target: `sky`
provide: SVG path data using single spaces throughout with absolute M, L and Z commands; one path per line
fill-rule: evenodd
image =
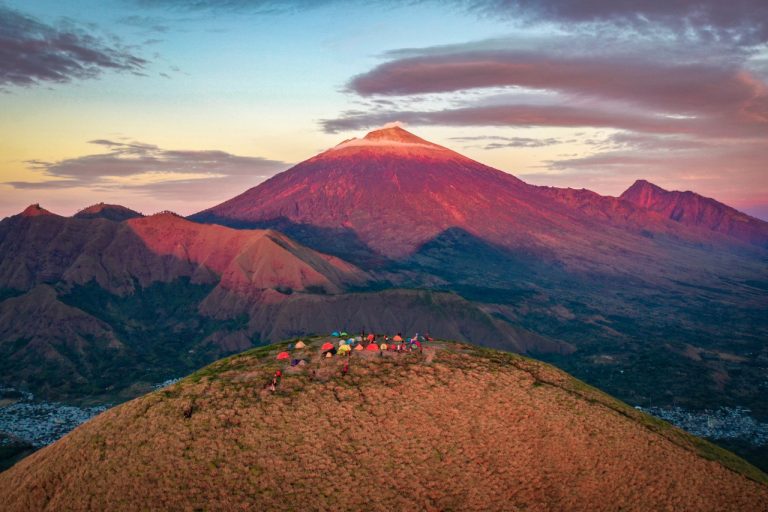
M 16 214 L 34 202 L 65 216 L 98 202 L 121 204 L 147 214 L 167 209 L 187 215 L 217 204 L 346 139 L 397 120 L 413 133 L 538 185 L 592 189 L 600 194 L 617 195 L 641 178 L 671 190 L 693 190 L 768 221 L 768 3 L 763 0 L 644 1 L 570 0 L 278 0 L 0 0 L 0 217 Z

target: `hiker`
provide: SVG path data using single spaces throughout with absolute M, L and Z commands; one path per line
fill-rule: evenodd
M 274 392 L 276 388 L 279 383 L 282 376 L 282 373 L 280 369 L 277 369 L 274 375 L 270 386 L 270 390 Z
M 370 344 L 371 343 L 375 341 L 375 336 L 373 333 L 370 333 L 369 335 L 368 333 L 367 340 Z
M 350 361 L 346 360 L 342 369 L 342 376 L 344 376 L 348 373 L 349 367 L 349 362 Z

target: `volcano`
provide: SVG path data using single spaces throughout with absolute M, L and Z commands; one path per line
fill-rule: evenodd
M 374 131 L 359 139 L 351 139 L 305 161 L 230 200 L 190 217 L 194 220 L 243 227 L 275 228 L 308 245 L 367 266 L 380 266 L 385 261 L 406 261 L 428 245 L 459 234 L 499 247 L 518 256 L 518 264 L 527 264 L 520 258 L 559 265 L 573 272 L 596 272 L 608 274 L 647 275 L 648 267 L 685 273 L 692 269 L 680 262 L 691 258 L 687 251 L 691 244 L 713 245 L 727 249 L 745 241 L 760 244 L 768 224 L 753 218 L 743 229 L 712 229 L 710 224 L 683 224 L 644 201 L 637 202 L 629 191 L 619 198 L 608 198 L 591 192 L 532 186 L 510 174 L 492 168 L 416 136 L 397 126 Z

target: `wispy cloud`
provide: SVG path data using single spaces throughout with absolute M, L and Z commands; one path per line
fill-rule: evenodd
M 286 168 L 288 163 L 257 157 L 239 156 L 216 150 L 171 150 L 141 142 L 98 139 L 89 142 L 107 149 L 107 153 L 100 153 L 52 162 L 33 160 L 28 162 L 29 168 L 39 174 L 42 179 L 38 181 L 16 181 L 4 183 L 19 189 L 38 190 L 64 189 L 80 187 L 102 190 L 122 189 L 143 192 L 156 195 L 182 197 L 191 194 L 197 197 L 203 197 L 214 189 L 240 191 Z
M 141 74 L 147 64 L 146 60 L 134 54 L 112 38 L 108 41 L 68 22 L 56 27 L 45 24 L 16 10 L 0 5 L 0 86 L 31 86 L 44 83 L 62 83 L 74 80 L 94 78 L 106 71 L 124 72 Z
M 499 18 L 517 24 L 553 24 L 567 27 L 571 31 L 580 28 L 591 33 L 598 31 L 633 31 L 640 34 L 658 34 L 660 31 L 701 41 L 727 41 L 734 44 L 749 45 L 768 41 L 768 4 L 763 0 L 712 0 L 648 1 L 642 2 L 606 0 L 367 0 L 369 4 L 401 5 L 432 4 L 436 9 L 448 7 L 460 9 L 479 16 Z M 133 0 L 137 4 L 146 7 L 215 11 L 248 11 L 258 13 L 280 13 L 306 10 L 332 4 L 350 5 L 359 4 L 360 0 Z
M 474 144 L 482 143 L 481 145 L 484 149 L 519 148 L 533 148 L 549 146 L 563 143 L 561 139 L 551 138 L 509 137 L 505 136 L 484 135 L 480 136 L 451 137 L 450 139 L 458 142 Z
M 498 16 L 524 22 L 545 22 L 563 25 L 571 29 L 579 25 L 592 31 L 601 28 L 657 34 L 661 29 L 682 36 L 695 38 L 702 41 L 716 40 L 749 45 L 768 41 L 768 3 L 762 0 L 728 0 L 643 1 L 591 0 L 574 1 L 570 0 L 459 0 L 466 8 L 487 16 Z

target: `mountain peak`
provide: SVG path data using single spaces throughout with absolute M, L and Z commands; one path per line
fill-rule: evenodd
M 118 205 L 108 204 L 101 202 L 84 209 L 75 214 L 74 217 L 84 219 L 103 218 L 115 221 L 121 221 L 142 216 L 141 214 L 124 206 Z
M 629 194 L 635 191 L 646 190 L 650 190 L 660 192 L 668 192 L 668 191 L 657 185 L 644 179 L 638 179 L 621 195 Z
M 761 221 L 711 198 L 689 191 L 669 191 L 645 180 L 638 180 L 622 194 L 619 198 L 635 205 L 661 214 L 671 220 L 687 225 L 700 227 L 741 239 L 742 241 L 766 247 L 768 243 L 768 223 Z
M 26 217 L 33 217 L 47 215 L 54 215 L 53 213 L 40 206 L 38 203 L 29 206 L 19 215 Z
M 339 149 L 358 146 L 370 147 L 374 146 L 390 148 L 419 148 L 438 149 L 447 151 L 447 149 L 419 137 L 397 125 L 390 125 L 368 132 L 362 139 L 354 138 L 346 140 L 336 146 L 334 149 Z
M 417 136 L 397 125 L 387 126 L 372 131 L 365 135 L 364 140 L 373 141 L 382 141 L 402 143 L 433 145 L 433 144 Z

